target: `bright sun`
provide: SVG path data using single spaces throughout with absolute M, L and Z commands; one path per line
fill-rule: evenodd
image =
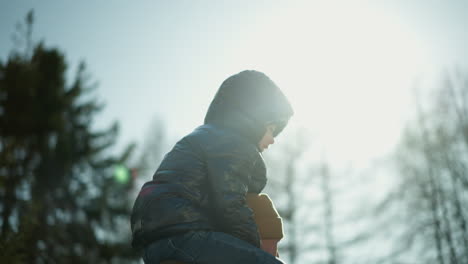
M 245 65 L 246 59 L 251 67 L 266 72 L 285 91 L 296 111 L 293 123 L 297 126 L 306 128 L 314 134 L 314 142 L 319 142 L 321 148 L 331 157 L 342 160 L 363 161 L 390 150 L 397 140 L 402 126 L 402 119 L 408 109 L 411 85 L 429 58 L 416 36 L 398 22 L 398 18 L 386 15 L 383 11 L 363 5 L 356 6 L 346 5 L 341 1 L 339 7 L 334 4 L 326 4 L 322 2 L 289 7 L 265 20 L 257 26 L 255 31 L 241 50 L 243 55 L 239 63 Z

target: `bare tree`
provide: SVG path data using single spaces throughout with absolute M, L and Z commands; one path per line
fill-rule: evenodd
M 321 180 L 322 181 L 321 188 L 323 195 L 323 221 L 323 225 L 325 240 L 325 247 L 328 254 L 328 264 L 338 264 L 337 255 L 337 249 L 335 241 L 333 216 L 334 212 L 333 199 L 333 193 L 330 187 L 330 171 L 328 165 L 325 163 L 323 163 L 320 170 Z
M 341 229 L 353 229 L 348 227 L 356 222 L 364 214 L 357 214 L 351 219 L 347 212 L 344 212 L 343 207 L 350 208 L 359 204 L 350 201 L 348 205 L 344 203 L 339 207 L 340 200 L 346 201 L 350 190 L 357 189 L 350 186 L 357 183 L 349 169 L 344 170 L 334 167 L 323 158 L 323 154 L 310 153 L 309 144 L 305 139 L 306 134 L 302 131 L 296 131 L 282 139 L 273 152 L 266 154 L 267 163 L 269 174 L 269 182 L 265 191 L 270 195 L 276 204 L 279 212 L 285 223 L 285 239 L 280 245 L 280 255 L 286 255 L 290 264 L 306 262 L 335 264 L 340 263 L 340 254 L 348 249 L 365 240 L 368 236 L 356 228 L 352 234 L 338 236 L 336 230 Z
M 447 77 L 430 96 L 428 101 L 424 101 L 421 93 L 416 93 L 416 118 L 406 129 L 397 152 L 397 163 L 399 168 L 400 182 L 398 191 L 401 195 L 395 199 L 400 205 L 402 210 L 410 211 L 404 219 L 405 231 L 400 239 L 411 243 L 412 247 L 406 248 L 423 261 L 441 263 L 468 263 L 467 208 L 463 205 L 467 203 L 468 190 L 467 185 L 468 152 L 467 135 L 468 121 L 466 113 L 468 113 L 468 78 L 458 73 L 453 77 Z M 422 102 L 428 102 L 425 106 Z

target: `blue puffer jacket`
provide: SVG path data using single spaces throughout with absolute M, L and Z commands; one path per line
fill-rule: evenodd
M 210 230 L 228 233 L 259 247 L 260 241 L 252 210 L 247 207 L 245 197 L 248 192 L 260 193 L 267 181 L 264 161 L 257 147 L 258 142 L 265 132 L 265 126 L 271 122 L 277 125 L 276 135 L 284 128 L 293 112 L 286 98 L 275 84 L 264 74 L 254 71 L 244 71 L 227 79 L 221 86 L 212 102 L 205 118 L 205 124 L 196 128 L 193 132 L 181 139 L 165 157 L 154 175 L 153 180 L 144 184 L 135 202 L 131 218 L 131 225 L 133 237 L 132 246 L 138 249 L 158 239 L 193 230 Z

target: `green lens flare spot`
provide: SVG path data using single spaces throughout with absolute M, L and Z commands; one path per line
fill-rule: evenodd
M 114 170 L 114 177 L 116 181 L 123 184 L 128 183 L 128 182 L 130 179 L 130 175 L 129 171 L 125 166 L 121 165 L 117 165 Z

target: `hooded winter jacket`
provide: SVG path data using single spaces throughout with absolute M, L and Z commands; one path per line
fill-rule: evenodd
M 219 88 L 207 112 L 204 123 L 175 144 L 173 148 L 164 158 L 154 175 L 152 180 L 144 184 L 135 202 L 131 216 L 132 246 L 138 250 L 155 240 L 194 230 L 207 230 L 224 232 L 239 238 L 259 247 L 260 243 L 258 230 L 254 220 L 252 211 L 246 204 L 246 193 L 260 193 L 267 181 L 265 164 L 257 146 L 266 131 L 266 125 L 273 123 L 277 125 L 275 136 L 285 127 L 293 111 L 287 99 L 276 85 L 265 74 L 255 71 L 245 71 L 227 78 Z

